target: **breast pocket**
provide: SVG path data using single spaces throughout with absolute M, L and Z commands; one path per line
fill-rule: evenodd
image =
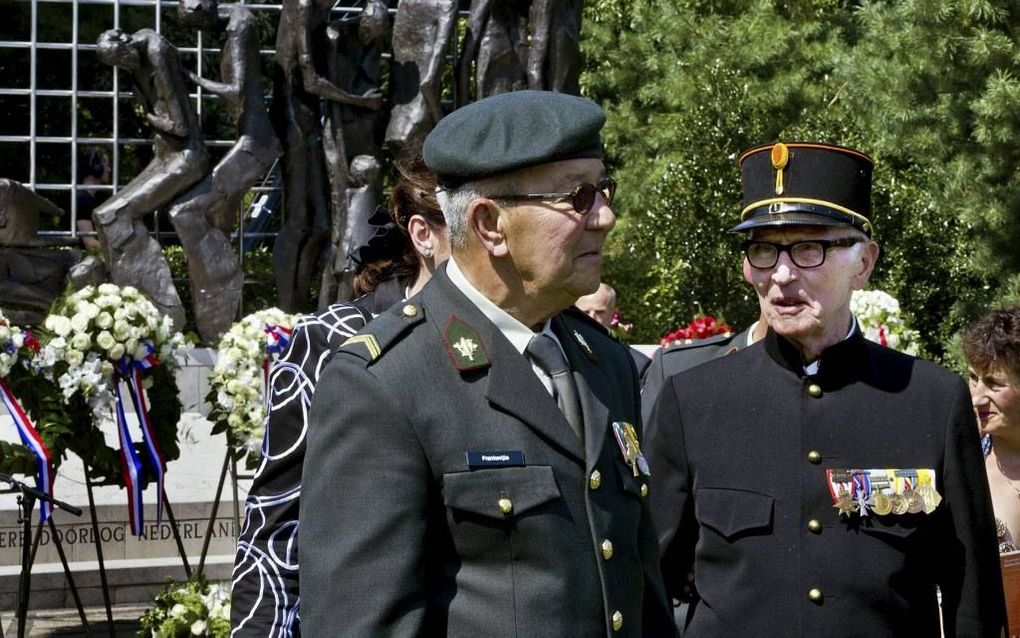
M 774 500 L 772 496 L 747 490 L 724 488 L 701 488 L 697 493 L 695 512 L 697 519 L 702 526 L 709 528 L 728 541 L 732 542 L 744 536 L 772 533 Z
M 444 503 L 452 512 L 455 518 L 467 514 L 494 520 L 512 520 L 520 517 L 546 503 L 560 498 L 560 491 L 551 466 L 526 466 L 488 469 L 444 474 Z

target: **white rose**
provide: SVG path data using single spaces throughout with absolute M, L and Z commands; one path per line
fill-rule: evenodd
M 116 342 L 113 336 L 108 331 L 104 330 L 97 335 L 96 340 L 97 345 L 104 350 L 109 351 L 114 346 Z
M 170 611 L 169 616 L 176 618 L 183 617 L 187 612 L 186 607 L 182 604 L 178 603 L 173 606 Z
M 24 335 L 19 331 L 9 337 L 15 349 L 23 348 L 24 342 Z
M 123 319 L 128 315 L 125 309 L 121 307 L 116 307 L 113 312 L 113 318 L 116 320 L 121 320 Z
M 67 348 L 67 344 L 66 340 L 62 337 L 56 337 L 50 341 L 49 346 L 53 349 L 57 351 L 61 351 Z
M 133 337 L 127 339 L 124 345 L 125 347 L 125 351 L 131 356 L 137 360 L 144 357 L 144 353 L 141 358 L 136 354 L 139 349 L 139 344 L 138 339 Z M 147 351 L 141 350 L 145 353 Z
M 130 325 L 120 319 L 114 322 L 113 330 L 113 334 L 116 339 L 120 341 L 124 341 L 130 337 Z
M 117 295 L 120 291 L 119 287 L 113 284 L 107 283 L 103 283 L 98 286 L 98 291 L 100 295 Z
M 138 290 L 132 286 L 126 286 L 120 289 L 120 294 L 127 299 L 133 299 L 139 296 Z
M 71 323 L 67 318 L 59 315 L 49 315 L 45 321 L 45 327 L 61 337 L 65 336 L 71 331 Z
M 100 371 L 103 376 L 109 377 L 113 375 L 114 371 L 114 366 L 111 362 L 107 361 L 103 361 L 100 366 Z
M 207 623 L 203 620 L 198 620 L 191 624 L 190 630 L 192 635 L 199 636 L 204 636 L 207 629 Z
M 229 427 L 233 428 L 237 428 L 241 426 L 243 422 L 240 416 L 236 414 L 232 413 L 228 417 L 227 422 Z
M 69 365 L 74 366 L 81 364 L 84 359 L 84 355 L 81 351 L 74 349 L 69 349 L 65 355 L 65 360 Z
M 120 360 L 124 356 L 125 350 L 123 345 L 117 342 L 108 352 L 110 358 L 116 361 Z
M 90 347 L 91 341 L 90 335 L 84 332 L 80 332 L 71 339 L 71 346 L 77 350 L 84 351 Z
M 95 318 L 95 325 L 99 328 L 105 330 L 109 328 L 113 325 L 114 320 L 110 313 L 105 311 L 99 313 Z
M 227 383 L 226 389 L 230 394 L 237 395 L 245 389 L 242 384 L 235 380 L 232 380 Z

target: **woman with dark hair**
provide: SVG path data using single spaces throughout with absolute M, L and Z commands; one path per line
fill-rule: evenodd
M 297 321 L 289 346 L 272 370 L 270 400 L 261 460 L 247 499 L 245 520 L 238 539 L 233 576 L 231 614 L 232 636 L 299 636 L 298 537 L 298 514 L 309 407 L 320 375 L 336 349 L 381 311 L 417 292 L 427 282 L 437 265 L 450 255 L 445 223 L 435 198 L 436 179 L 419 157 L 397 165 L 401 175 L 391 196 L 389 216 L 378 214 L 372 218 L 377 230 L 370 240 L 354 252 L 359 268 L 354 284 L 357 300 L 333 305 Z
M 986 459 L 986 469 L 995 514 L 1001 552 L 1014 551 L 1020 538 L 1020 307 L 991 311 L 964 331 L 963 348 L 967 362 L 969 385 Z

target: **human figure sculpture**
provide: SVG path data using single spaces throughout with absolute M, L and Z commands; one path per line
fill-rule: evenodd
M 349 190 L 377 192 L 381 190 L 379 165 L 381 152 L 378 110 L 331 101 L 327 106 L 327 118 L 323 134 L 323 145 L 330 191 L 331 230 L 320 287 L 319 306 L 323 307 L 333 302 L 351 300 L 353 292 L 353 271 L 344 277 L 347 246 L 345 238 L 350 235 Z M 359 94 L 378 90 L 381 82 L 381 62 L 388 17 L 387 5 L 381 0 L 369 0 L 355 19 L 345 18 L 332 22 L 326 31 L 331 49 L 328 65 L 330 80 L 348 93 Z M 366 161 L 375 166 L 370 183 L 364 182 Z M 353 176 L 355 162 L 360 162 L 361 175 Z
M 98 231 L 113 282 L 119 285 L 131 285 L 143 291 L 160 310 L 171 317 L 177 330 L 183 327 L 185 316 L 183 306 L 173 284 L 169 267 L 158 243 L 150 237 L 144 221 L 146 215 L 162 207 L 201 178 L 207 170 L 208 154 L 201 137 L 197 116 L 191 103 L 175 47 L 152 29 L 142 29 L 130 35 L 113 28 L 103 33 L 96 42 L 99 60 L 130 72 L 135 95 L 142 107 L 147 122 L 153 129 L 153 159 L 130 183 L 93 211 L 93 222 Z
M 235 226 L 242 199 L 254 180 L 264 175 L 281 153 L 281 146 L 274 132 L 265 107 L 261 84 L 257 24 L 249 9 L 239 4 L 218 4 L 216 0 L 179 0 L 178 13 L 185 24 L 203 32 L 224 31 L 220 83 L 189 73 L 190 79 L 207 91 L 220 97 L 233 115 L 238 127 L 238 138 L 235 144 L 204 179 L 175 201 L 169 214 L 185 251 L 192 288 L 195 320 L 199 333 L 206 342 L 215 342 L 232 324 L 240 307 L 243 273 L 235 251 L 231 246 L 229 234 Z
M 325 0 L 284 0 L 277 34 L 273 101 L 271 116 L 278 135 L 284 144 L 285 221 L 275 242 L 273 260 L 280 306 L 289 312 L 305 308 L 309 288 L 321 251 L 329 237 L 330 209 L 327 199 L 328 188 L 323 153 L 320 100 L 324 99 L 369 109 L 378 109 L 383 101 L 378 89 L 371 89 L 360 95 L 354 95 L 340 88 L 320 72 L 327 51 L 325 34 L 331 3 Z
M 444 59 L 454 33 L 458 3 L 454 0 L 402 0 L 397 7 L 392 39 L 393 57 L 390 77 L 392 106 L 384 143 L 393 153 L 399 153 L 407 147 L 421 142 L 443 115 L 441 103 L 441 76 Z
M 531 0 L 530 25 L 531 37 L 527 60 L 528 87 L 537 90 L 541 89 L 574 94 L 579 94 L 579 81 L 582 63 L 580 51 L 580 33 L 583 4 L 582 0 Z
M 528 58 L 527 25 L 529 0 L 515 0 L 500 2 L 493 0 L 472 0 L 463 49 L 458 62 L 457 77 L 458 87 L 457 96 L 458 104 L 462 105 L 470 101 L 470 81 L 474 65 L 476 100 L 492 95 L 527 88 L 528 82 L 526 67 Z
M 329 267 L 324 273 L 319 305 L 351 300 L 354 296 L 354 280 L 358 264 L 355 259 L 358 250 L 371 239 L 375 226 L 370 221 L 382 199 L 381 177 L 381 164 L 376 157 L 369 155 L 359 155 L 352 160 L 350 168 L 350 182 L 345 194 L 345 224 L 332 228 L 332 240 Z

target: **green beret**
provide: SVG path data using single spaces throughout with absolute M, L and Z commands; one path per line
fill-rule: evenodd
M 605 121 L 604 111 L 597 104 L 587 99 L 562 93 L 542 91 L 518 91 L 496 95 L 467 105 L 453 112 L 441 120 L 425 139 L 423 149 L 424 162 L 436 173 L 440 184 L 450 187 L 536 165 L 569 159 L 602 157 L 600 131 Z

